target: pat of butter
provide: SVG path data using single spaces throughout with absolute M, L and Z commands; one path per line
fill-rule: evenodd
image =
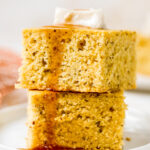
M 82 9 L 84 10 L 76 9 L 73 10 L 61 8 L 56 8 L 55 13 L 54 24 L 67 24 L 78 25 L 85 26 L 93 28 L 104 28 L 105 26 L 104 22 L 104 18 L 103 11 L 100 9 Z

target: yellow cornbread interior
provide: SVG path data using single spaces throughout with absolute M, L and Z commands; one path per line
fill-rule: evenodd
M 75 148 L 80 148 L 92 150 L 98 149 L 101 150 L 121 150 L 123 145 L 122 140 L 123 128 L 125 113 L 126 106 L 124 102 L 123 92 L 107 93 L 102 94 L 98 93 L 80 93 L 62 92 L 40 91 L 29 91 L 28 120 L 28 136 L 27 140 L 28 144 L 28 148 L 40 147 L 45 146 L 57 146 Z
M 139 34 L 138 36 L 137 49 L 137 71 L 142 74 L 149 75 L 150 75 L 150 37 L 149 37 L 142 35 Z
M 122 89 L 130 89 L 135 88 L 135 72 L 136 68 L 135 53 L 135 44 L 136 36 L 135 32 L 127 31 L 100 30 L 90 29 L 83 29 L 61 28 L 50 28 L 46 28 L 32 29 L 25 29 L 23 32 L 23 43 L 24 47 L 23 54 L 23 64 L 20 70 L 19 86 L 23 88 L 44 90 L 47 89 L 58 91 L 67 91 L 90 92 L 99 92 L 114 91 Z

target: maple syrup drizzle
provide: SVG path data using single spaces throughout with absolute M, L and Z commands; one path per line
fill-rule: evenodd
M 42 146 L 44 147 L 38 147 L 30 149 L 18 149 L 21 150 L 83 150 L 83 148 L 70 148 L 57 146 L 50 147 L 46 146 Z

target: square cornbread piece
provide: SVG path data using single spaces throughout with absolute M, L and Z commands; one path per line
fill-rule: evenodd
M 28 133 L 27 144 L 29 149 L 47 147 L 54 149 L 61 148 L 75 148 L 93 150 L 99 149 L 100 150 L 121 150 L 123 144 L 122 140 L 123 134 L 123 129 L 125 113 L 126 106 L 124 102 L 123 92 L 107 93 L 99 94 L 101 93 L 80 93 L 62 92 L 42 91 L 34 91 L 29 91 L 28 120 Z
M 137 45 L 137 72 L 142 73 L 140 74 L 149 75 L 150 77 L 150 36 L 148 37 L 149 36 L 145 36 L 141 34 L 139 34 L 137 40 L 138 38 L 137 42 L 138 40 Z
M 122 89 L 132 89 L 136 87 L 135 82 L 136 63 L 135 58 L 135 44 L 136 36 L 135 32 L 127 31 L 101 30 L 95 29 L 68 27 L 42 27 L 44 28 L 32 29 L 25 29 L 23 32 L 23 43 L 24 47 L 23 52 L 23 64 L 20 70 L 19 86 L 23 88 L 43 90 L 47 89 L 55 91 L 66 91 L 89 92 L 99 92 L 114 91 Z

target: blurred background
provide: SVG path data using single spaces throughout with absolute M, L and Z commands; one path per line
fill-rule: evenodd
M 53 20 L 55 7 L 74 8 L 102 8 L 104 12 L 105 17 L 105 21 L 108 28 L 119 29 L 126 29 L 141 30 L 143 27 L 147 15 L 150 11 L 150 1 L 148 0 L 0 0 L 0 46 L 5 46 L 10 47 L 20 53 L 21 49 L 21 31 L 23 28 L 30 27 L 37 27 L 45 25 L 49 25 L 52 24 Z

